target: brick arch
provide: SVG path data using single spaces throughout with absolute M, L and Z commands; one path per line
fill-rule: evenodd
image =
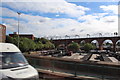
M 115 50 L 114 49 L 114 44 L 112 40 L 108 39 L 107 39 L 103 41 L 102 45 L 103 49 L 105 47 L 103 45 L 106 40 L 110 40 L 112 42 L 112 46 L 111 51 Z
M 120 38 L 116 43 L 116 51 L 120 51 L 120 48 L 117 48 L 117 42 L 120 42 Z
M 91 44 L 93 41 L 97 41 L 98 45 L 97 49 L 98 47 L 99 49 L 99 44 L 98 40 L 95 40 L 95 39 L 90 42 Z
M 75 39 L 63 39 L 53 40 L 53 43 L 57 44 L 57 45 L 61 43 L 69 44 L 70 43 L 73 41 L 79 43 L 83 40 L 87 43 L 91 43 L 91 41 L 96 40 L 98 41 L 99 45 L 99 49 L 101 50 L 103 48 L 102 45 L 105 40 L 111 40 L 113 43 L 113 47 L 114 47 L 113 51 L 116 51 L 116 43 L 119 39 L 120 41 L 120 36 L 116 36 L 114 37 L 101 37 L 87 38 L 81 38 L 77 39 L 79 38 Z
M 84 40 L 81 40 L 80 43 L 82 43 L 84 41 L 86 44 L 86 41 Z
M 93 41 L 92 39 L 90 43 L 93 43 L 91 42 L 95 41 L 95 38 Z M 97 42 L 99 41 L 97 40 L 96 40 Z
M 113 44 L 113 50 L 115 53 L 116 49 L 116 43 L 119 39 L 120 41 L 120 38 L 115 38 L 117 39 L 112 38 Z
M 116 45 L 118 41 L 119 43 L 120 41 L 120 39 L 116 41 Z
M 107 39 L 102 39 L 102 45 L 103 43 L 103 42 L 107 40 L 111 40 L 113 43 L 113 40 L 109 38 L 105 38 Z
M 113 44 L 113 42 L 111 38 L 100 38 L 102 39 L 97 39 L 99 43 L 99 50 L 103 50 L 103 42 L 107 40 L 111 40 Z
M 111 41 L 113 40 L 107 39 L 103 41 L 102 44 L 107 40 L 109 40 L 113 43 L 115 42 Z

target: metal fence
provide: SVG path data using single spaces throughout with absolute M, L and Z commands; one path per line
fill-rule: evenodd
M 36 68 L 48 70 L 51 70 L 53 72 L 62 72 L 72 74 L 74 74 L 74 76 L 82 76 L 93 77 L 98 78 L 104 80 L 104 79 L 113 80 L 120 80 L 120 64 L 118 63 L 113 63 L 97 62 L 84 61 L 76 60 L 69 60 L 65 59 L 51 58 L 39 57 L 31 56 L 27 56 L 25 57 L 29 60 L 27 61 Z

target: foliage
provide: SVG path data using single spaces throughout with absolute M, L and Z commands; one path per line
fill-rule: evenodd
M 49 40 L 42 38 L 35 38 L 35 40 L 34 41 L 30 39 L 26 38 L 19 38 L 20 42 L 19 43 L 19 47 L 22 52 L 35 51 L 45 49 L 51 49 L 55 48 L 54 44 L 52 44 Z M 16 45 L 17 47 L 18 41 L 18 37 L 14 37 L 6 36 L 6 42 L 8 43 L 12 43 Z
M 78 43 L 74 42 L 73 42 L 69 44 L 67 48 L 68 48 L 68 50 L 75 52 L 77 52 L 78 51 L 80 47 Z
M 96 48 L 96 46 L 91 44 L 92 43 L 86 43 L 83 48 L 84 48 L 85 51 L 88 52 L 91 50 Z
M 109 47 L 112 46 L 112 43 L 107 42 L 105 45 Z
M 36 50 L 41 50 L 45 47 L 44 46 L 39 40 L 36 44 Z
M 42 44 L 45 44 L 50 41 L 44 38 L 41 38 L 38 40 L 42 42 Z

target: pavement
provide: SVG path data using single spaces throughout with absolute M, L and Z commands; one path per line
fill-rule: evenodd
M 96 56 L 101 56 L 98 54 L 93 54 L 89 60 L 92 61 L 101 61 L 99 60 L 95 59 L 98 57 Z
M 65 58 L 74 59 L 80 59 L 84 57 L 84 55 L 80 55 L 79 53 L 75 53 L 70 56 L 64 56 L 61 58 Z
M 118 63 L 119 62 L 116 58 L 112 57 L 107 57 L 113 62 L 117 62 Z

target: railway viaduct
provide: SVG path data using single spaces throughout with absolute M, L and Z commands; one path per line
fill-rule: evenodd
M 99 50 L 103 50 L 103 45 L 104 41 L 109 40 L 111 40 L 113 44 L 112 47 L 113 45 L 112 51 L 116 51 L 117 46 L 116 46 L 119 41 L 120 43 L 120 36 L 116 36 L 112 37 L 97 37 L 85 38 L 81 38 L 67 39 L 59 39 L 53 40 L 53 43 L 58 46 L 58 45 L 63 44 L 67 45 L 74 41 L 75 42 L 79 43 L 79 44 L 83 41 L 86 43 L 90 43 L 95 40 L 98 42 L 98 48 Z

